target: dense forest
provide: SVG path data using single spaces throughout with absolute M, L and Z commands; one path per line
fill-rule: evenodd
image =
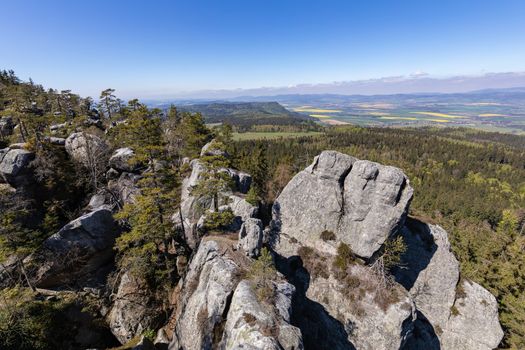
M 410 215 L 427 222 L 440 224 L 450 232 L 454 252 L 460 261 L 463 276 L 478 282 L 495 294 L 500 304 L 500 317 L 506 332 L 503 346 L 515 349 L 525 348 L 525 297 L 523 293 L 525 286 L 525 169 L 525 137 L 483 132 L 466 129 L 431 128 L 404 129 L 343 127 L 328 129 L 324 135 L 293 139 L 245 141 L 237 142 L 235 146 L 238 167 L 252 173 L 265 202 L 271 204 L 293 175 L 311 163 L 314 156 L 327 149 L 337 150 L 362 159 L 366 159 L 398 167 L 404 170 L 415 190 Z
M 11 71 L 1 71 L 0 79 L 0 149 L 22 143 L 34 156 L 32 163 L 35 181 L 15 188 L 0 182 L 0 257 L 4 273 L 7 265 L 14 266 L 12 276 L 17 283 L 1 286 L 4 303 L 0 309 L 0 348 L 48 349 L 57 348 L 74 323 L 63 322 L 65 315 L 75 304 L 88 311 L 92 306 L 88 297 L 57 302 L 41 296 L 27 277 L 32 266 L 23 259 L 33 252 L 43 241 L 80 214 L 92 195 L 98 193 L 108 181 L 106 167 L 110 153 L 118 147 L 131 147 L 135 152 L 133 167 L 144 169 L 144 176 L 137 184 L 141 192 L 134 204 L 125 204 L 116 218 L 124 223 L 125 231 L 117 240 L 115 265 L 146 278 L 146 287 L 155 290 L 153 303 L 163 310 L 162 302 L 181 277 L 173 273 L 172 256 L 186 256 L 189 249 L 169 223 L 169 216 L 179 209 L 181 181 L 188 173 L 187 158 L 196 158 L 202 146 L 215 136 L 233 157 L 231 166 L 252 174 L 254 186 L 247 196 L 251 202 L 258 202 L 268 223 L 272 203 L 293 176 L 312 162 L 314 156 L 327 149 L 337 150 L 356 157 L 399 167 L 407 174 L 415 190 L 410 215 L 424 221 L 442 225 L 450 234 L 454 252 L 460 261 L 463 276 L 481 284 L 497 297 L 500 307 L 500 318 L 506 334 L 501 348 L 525 349 L 525 254 L 525 137 L 482 132 L 465 129 L 431 128 L 408 129 L 344 127 L 326 128 L 320 136 L 266 140 L 232 141 L 232 128 L 227 124 L 212 130 L 206 127 L 201 114 L 148 108 L 137 100 L 123 101 L 117 98 L 112 89 L 104 90 L 96 103 L 92 98 L 83 98 L 68 91 L 47 90 L 31 81 L 23 82 Z M 110 144 L 107 151 L 91 154 L 87 162 L 73 162 L 59 145 L 62 139 L 79 130 Z M 205 184 L 221 184 L 220 179 L 209 179 Z M 221 167 L 224 160 L 212 159 Z

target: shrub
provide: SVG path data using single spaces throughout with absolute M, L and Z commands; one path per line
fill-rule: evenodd
M 353 263 L 356 262 L 356 258 L 351 249 L 348 245 L 344 243 L 340 243 L 337 249 L 337 254 L 333 263 L 334 267 L 337 269 L 344 271 Z
M 210 211 L 206 213 L 204 225 L 204 229 L 207 231 L 216 230 L 223 230 L 233 223 L 234 219 L 235 219 L 235 215 L 229 207 L 228 209 L 222 211 L 214 212 Z
M 329 276 L 326 266 L 325 262 L 326 258 L 321 256 L 315 252 L 313 248 L 306 246 L 301 246 L 297 251 L 299 256 L 300 256 L 304 266 L 313 278 L 320 277 L 324 278 L 328 278 Z
M 320 238 L 324 241 L 332 241 L 336 239 L 336 236 L 334 232 L 326 230 L 325 230 L 320 234 Z
M 257 206 L 259 201 L 259 196 L 254 186 L 251 186 L 245 198 L 246 201 L 251 204 L 255 206 Z
M 270 302 L 273 300 L 274 294 L 273 280 L 277 279 L 277 272 L 274 265 L 273 259 L 269 250 L 265 247 L 262 248 L 260 257 L 252 263 L 248 272 L 248 277 L 252 282 L 259 301 Z

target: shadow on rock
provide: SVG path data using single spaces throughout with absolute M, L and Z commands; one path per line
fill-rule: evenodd
M 355 326 L 351 324 L 344 325 L 338 320 L 331 316 L 321 304 L 309 299 L 306 295 L 310 282 L 310 275 L 303 266 L 303 262 L 299 256 L 294 256 L 287 258 L 277 255 L 275 257 L 277 269 L 286 276 L 289 282 L 295 286 L 296 290 L 292 306 L 292 324 L 300 329 L 302 334 L 304 345 L 306 350 L 356 350 L 355 346 L 348 340 L 349 334 L 353 331 Z

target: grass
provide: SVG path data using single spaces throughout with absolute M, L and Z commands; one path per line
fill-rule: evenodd
M 393 120 L 409 120 L 413 121 L 418 120 L 420 119 L 413 117 L 404 117 L 386 116 L 381 116 L 380 119 Z
M 287 138 L 297 137 L 312 136 L 321 135 L 323 132 L 308 131 L 303 132 L 254 132 L 234 133 L 232 138 L 236 141 L 249 140 L 272 139 Z
M 294 108 L 293 110 L 297 112 L 320 113 L 338 113 L 342 112 L 342 110 L 330 109 L 312 108 L 298 107 L 300 108 Z
M 319 114 L 310 114 L 311 117 L 318 118 L 332 118 L 332 116 Z
M 453 115 L 441 113 L 433 112 L 409 112 L 413 114 L 424 115 L 435 117 L 447 118 L 456 119 L 461 118 L 466 118 L 465 116 Z
M 491 113 L 485 113 L 483 114 L 479 114 L 479 117 L 507 117 L 507 116 L 503 114 Z
M 428 119 L 429 121 L 441 123 L 447 123 L 451 122 L 449 120 L 441 119 Z

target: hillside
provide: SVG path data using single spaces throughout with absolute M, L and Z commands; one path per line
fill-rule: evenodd
M 248 127 L 252 125 L 289 125 L 310 124 L 314 119 L 305 115 L 287 110 L 283 106 L 276 102 L 222 102 L 206 103 L 182 106 L 178 107 L 183 111 L 195 113 L 197 112 L 202 114 L 207 123 L 218 123 L 227 122 L 233 125 L 244 127 Z

